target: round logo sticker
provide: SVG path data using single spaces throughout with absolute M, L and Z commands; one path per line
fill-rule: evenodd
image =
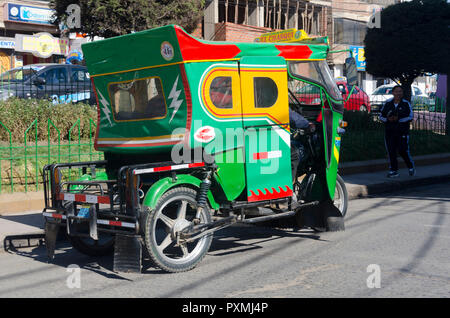
M 17 16 L 19 13 L 19 11 L 17 7 L 11 7 L 10 12 L 11 15 L 13 16 Z
M 194 139 L 200 142 L 206 143 L 212 141 L 215 137 L 215 132 L 213 127 L 209 126 L 203 126 L 196 131 L 194 135 Z
M 173 46 L 168 42 L 166 41 L 161 44 L 161 54 L 164 59 L 168 61 L 172 60 L 174 56 L 174 51 Z

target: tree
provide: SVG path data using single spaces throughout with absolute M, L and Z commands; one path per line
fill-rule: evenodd
M 81 10 L 81 27 L 70 29 L 73 31 L 84 33 L 91 37 L 98 36 L 106 38 L 121 35 L 170 24 L 177 24 L 185 28 L 187 32 L 192 32 L 197 26 L 203 16 L 204 0 L 50 0 L 50 7 L 56 10 L 54 25 L 59 25 L 61 22 L 66 23 L 68 15 L 67 9 L 70 4 L 77 4 Z
M 365 46 L 366 71 L 375 76 L 391 78 L 402 85 L 407 99 L 411 101 L 411 85 L 415 78 L 426 73 L 450 73 L 450 5 L 444 0 L 415 0 L 389 6 L 381 11 L 381 28 L 374 28 L 368 29 L 364 42 Z

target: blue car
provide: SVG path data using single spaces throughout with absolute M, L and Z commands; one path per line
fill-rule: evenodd
M 80 102 L 87 103 L 92 105 L 96 104 L 95 96 L 86 66 L 76 65 L 46 63 L 44 64 L 34 64 L 12 69 L 0 75 L 0 100 L 6 100 L 12 97 L 25 98 L 44 98 L 49 100 L 55 104 L 72 102 L 76 103 Z

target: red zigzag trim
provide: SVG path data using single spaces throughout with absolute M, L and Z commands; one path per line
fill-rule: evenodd
M 278 187 L 280 191 L 278 192 L 275 188 L 271 188 L 273 192 L 272 193 L 266 188 L 264 188 L 265 194 L 259 189 L 257 189 L 258 194 L 257 194 L 252 190 L 250 190 L 251 194 L 252 194 L 248 199 L 249 202 L 253 202 L 258 201 L 275 199 L 287 197 L 292 196 L 293 193 L 291 188 L 289 186 L 285 186 L 286 190 L 285 189 L 284 191 L 282 187 Z

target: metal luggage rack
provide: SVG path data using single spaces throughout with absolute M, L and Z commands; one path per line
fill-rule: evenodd
M 131 229 L 135 233 L 139 233 L 138 221 L 140 217 L 140 205 L 139 186 L 141 182 L 141 176 L 151 174 L 166 174 L 176 179 L 176 172 L 197 168 L 202 170 L 213 169 L 203 162 L 196 163 L 178 164 L 171 162 L 163 162 L 124 166 L 120 168 L 117 174 L 117 180 L 70 181 L 61 181 L 61 169 L 70 169 L 75 168 L 82 169 L 83 174 L 87 173 L 89 168 L 94 178 L 97 169 L 106 168 L 107 161 L 93 161 L 91 162 L 67 163 L 46 165 L 43 170 L 45 208 L 43 212 L 44 216 L 54 219 L 61 223 L 67 223 L 67 218 L 82 222 L 83 218 L 78 218 L 76 214 L 70 213 L 64 205 L 63 201 L 73 202 L 75 212 L 77 205 L 89 204 L 95 207 L 92 212 L 99 231 L 120 233 L 129 233 Z M 126 229 L 126 232 L 120 231 L 116 228 Z M 74 185 L 78 188 L 73 189 Z
M 91 228 L 95 222 L 95 232 L 99 231 L 129 234 L 133 234 L 139 230 L 134 216 L 124 215 L 119 214 L 118 204 L 114 188 L 117 184 L 117 180 L 69 181 L 61 181 L 62 175 L 60 170 L 73 168 L 82 169 L 82 173 L 86 174 L 89 168 L 91 175 L 95 178 L 96 170 L 105 168 L 107 161 L 93 161 L 89 162 L 67 163 L 46 165 L 43 170 L 44 192 L 45 207 L 43 213 L 44 216 L 60 223 L 61 225 L 66 224 L 68 228 L 67 233 L 73 233 L 74 231 L 68 224 L 67 220 L 73 220 L 77 222 L 90 222 Z M 91 216 L 88 220 L 78 216 L 77 205 L 91 205 L 90 210 Z M 73 202 L 73 209 L 68 210 L 66 206 L 63 205 L 63 201 L 68 202 Z M 73 189 L 74 185 L 78 188 Z

